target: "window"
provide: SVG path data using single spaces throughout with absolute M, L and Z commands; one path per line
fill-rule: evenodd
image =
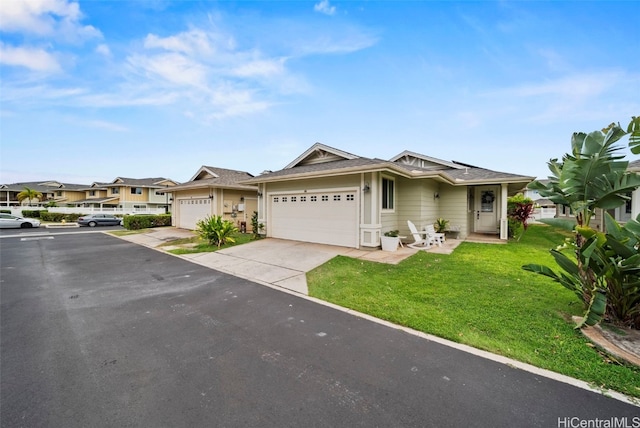
M 287 202 L 287 197 L 282 197 L 282 202 Z
M 56 194 L 58 197 L 61 197 L 63 193 L 62 191 L 57 191 Z
M 111 189 L 111 193 L 114 194 L 119 194 L 119 187 L 112 187 Z
M 334 195 L 333 198 L 334 201 L 340 201 L 341 199 L 341 195 Z
M 132 187 L 131 190 L 131 194 L 140 195 L 142 195 L 142 188 L 138 187 Z
M 393 179 L 382 177 L 382 209 L 393 210 L 394 208 L 394 184 L 395 184 Z
M 349 201 L 354 201 L 355 198 L 353 194 L 347 194 L 346 196 L 346 200 Z
M 322 195 L 321 198 L 322 201 L 328 201 L 329 197 L 328 199 L 328 195 Z
M 317 200 L 317 196 L 311 196 L 310 199 L 311 202 L 316 202 Z
M 297 201 L 297 197 L 293 196 L 291 198 L 291 202 L 295 202 Z
M 89 196 L 95 196 L 96 194 L 95 190 L 91 190 L 90 192 L 89 190 Z
M 625 201 L 625 213 L 627 214 L 631 214 L 632 212 L 632 202 L 631 197 L 632 199 L 632 193 L 627 193 L 627 195 L 625 196 L 629 197 L 629 199 Z
M 306 196 L 301 196 L 300 199 L 301 202 L 306 202 Z
M 275 203 L 279 202 L 279 198 L 278 197 L 274 197 L 273 200 L 274 204 Z

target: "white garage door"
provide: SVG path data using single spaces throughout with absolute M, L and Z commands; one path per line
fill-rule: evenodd
M 349 191 L 290 194 L 270 195 L 270 236 L 278 238 L 358 248 L 358 234 L 359 216 L 357 190 Z
M 195 230 L 197 221 L 204 219 L 206 217 L 211 215 L 211 199 L 207 198 L 197 198 L 195 199 L 183 199 L 179 200 L 178 227 Z

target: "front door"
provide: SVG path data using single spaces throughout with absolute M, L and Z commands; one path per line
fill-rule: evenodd
M 476 206 L 475 221 L 475 232 L 482 233 L 498 233 L 497 198 L 499 189 L 497 186 L 482 186 L 476 188 L 475 195 Z

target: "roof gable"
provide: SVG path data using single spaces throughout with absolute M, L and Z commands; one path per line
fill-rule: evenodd
M 205 166 L 201 166 L 200 168 L 189 181 L 197 181 L 207 179 L 217 178 L 220 176 L 214 172 L 211 167 Z
M 291 163 L 287 165 L 284 169 L 289 169 L 298 166 L 312 165 L 317 164 L 342 160 L 350 160 L 359 158 L 359 156 L 319 143 L 316 143 L 308 149 Z
M 390 159 L 390 161 L 404 165 L 411 166 L 427 170 L 440 170 L 452 168 L 459 169 L 464 168 L 458 164 L 431 157 L 406 150 Z

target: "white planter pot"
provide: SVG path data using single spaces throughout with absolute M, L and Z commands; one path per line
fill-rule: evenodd
M 399 237 L 394 237 L 382 236 L 381 238 L 381 242 L 382 250 L 385 251 L 392 252 L 397 251 L 399 244 Z

